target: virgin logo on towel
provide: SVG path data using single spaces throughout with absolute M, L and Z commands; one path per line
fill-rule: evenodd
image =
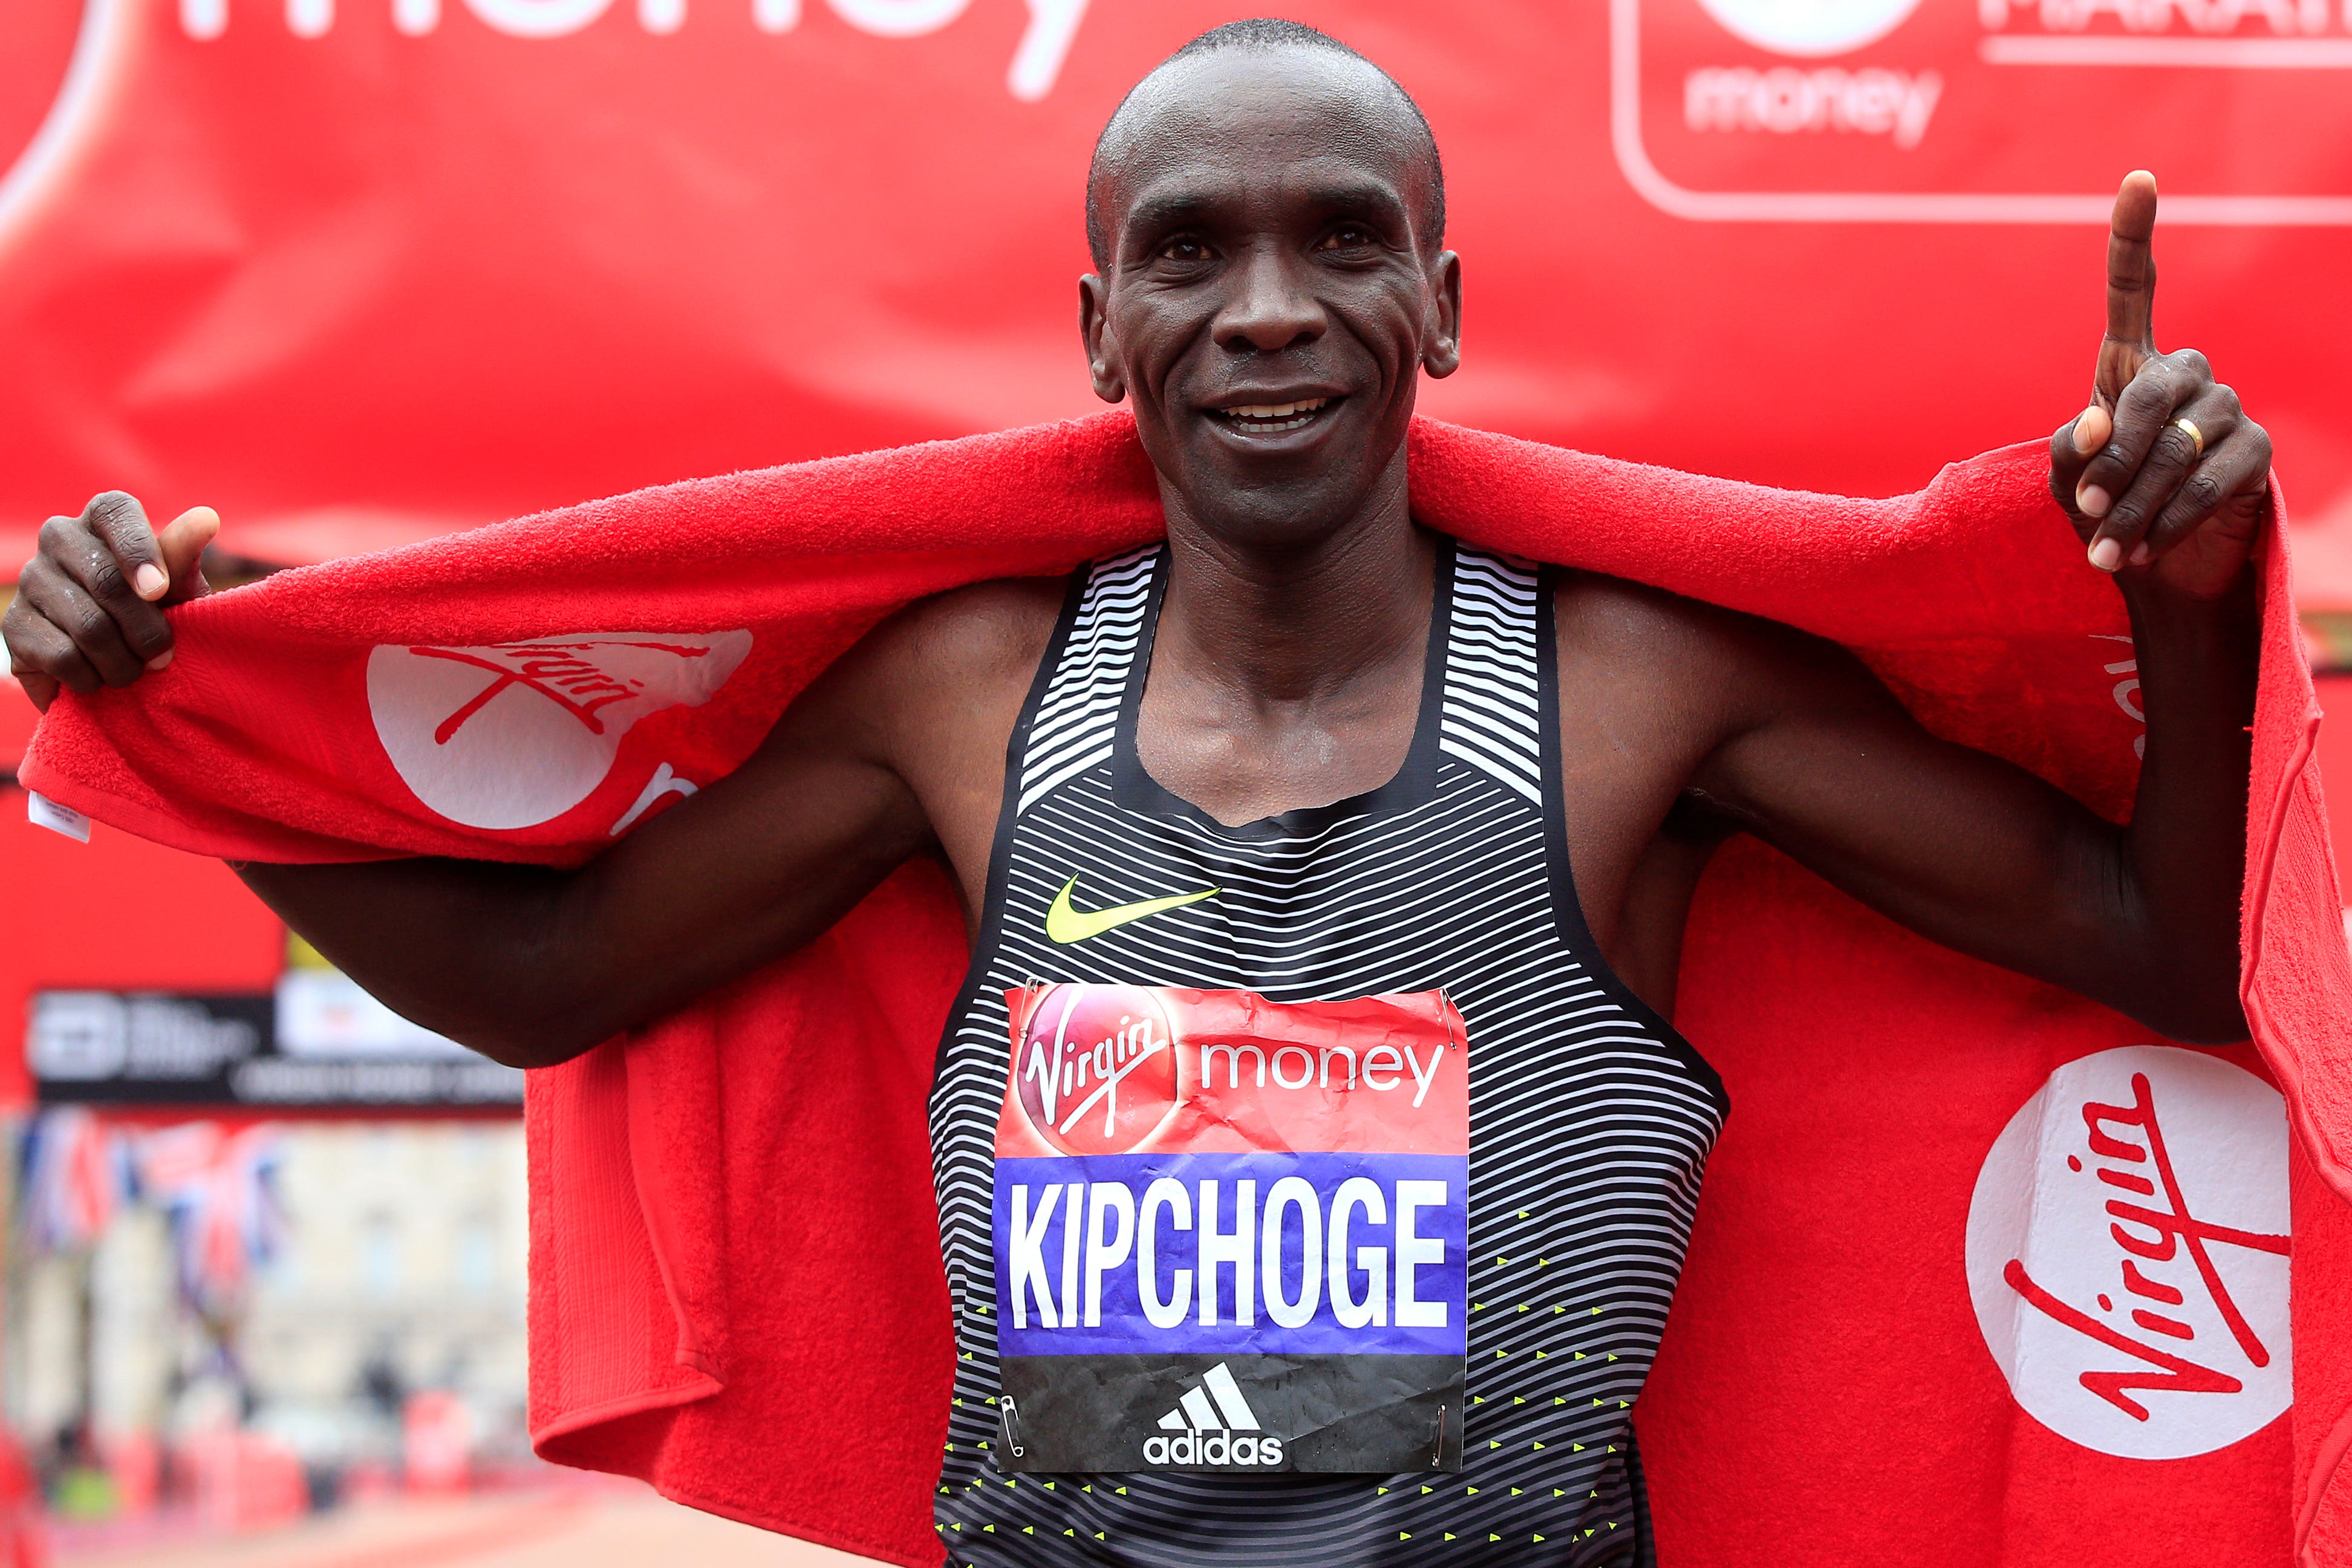
M 749 631 L 709 632 L 583 632 L 482 646 L 378 645 L 369 654 L 366 686 L 376 733 L 400 777 L 425 805 L 450 821 L 480 829 L 519 829 L 551 821 L 583 802 L 611 775 L 624 737 L 638 720 L 670 707 L 702 706 L 724 685 L 751 648 Z
M 2210 1452 L 2252 1435 L 2290 1405 L 2287 1134 L 2283 1098 L 2255 1076 L 2221 1059 L 2179 1048 L 2143 1046 L 2105 1051 L 2062 1066 L 2014 1116 L 1989 1153 L 1971 1201 L 1965 1255 L 1972 1301 L 1986 1341 L 2020 1405 L 2043 1425 L 2077 1444 L 2121 1457 L 2163 1460 Z
M 1179 1076 L 1173 1028 L 1161 999 L 1150 988 L 1111 985 L 1062 985 L 1038 997 L 1021 1033 L 1013 1073 L 1020 1103 L 1032 1128 L 1055 1148 L 1071 1155 L 1121 1153 L 1133 1149 L 1161 1124 L 1175 1105 Z

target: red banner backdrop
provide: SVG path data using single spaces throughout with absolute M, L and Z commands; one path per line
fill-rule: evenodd
M 1089 407 L 1074 332 L 1082 172 L 1093 135 L 1126 86 L 1183 38 L 1246 7 L 1182 0 L 21 0 L 0 10 L 0 543 L 13 553 L 39 517 L 119 485 L 169 508 L 211 501 L 243 553 L 296 559 L 691 474 L 1017 423 Z M 1654 0 L 1443 8 L 1336 0 L 1293 8 L 1388 64 L 1423 102 L 1444 146 L 1469 301 L 1466 368 L 1426 394 L 1431 413 L 1552 441 L 1773 482 L 1880 492 L 1917 485 L 1944 459 L 2055 427 L 2083 399 L 2100 318 L 2100 222 L 2119 173 L 2145 163 L 2166 183 L 2160 337 L 2203 346 L 2277 434 L 2297 512 L 2326 532 L 2352 507 L 2351 412 L 2330 349 L 2352 336 L 2352 15 L 2344 0 Z

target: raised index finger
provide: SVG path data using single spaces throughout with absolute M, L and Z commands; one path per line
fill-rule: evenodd
M 2152 308 L 2156 279 L 2151 241 L 2158 200 L 2155 177 L 2145 170 L 2127 174 L 2120 188 L 2112 213 L 2107 260 L 2106 327 L 2098 366 L 2097 389 L 2110 403 L 2137 371 L 2141 360 L 2156 352 L 2152 327 Z

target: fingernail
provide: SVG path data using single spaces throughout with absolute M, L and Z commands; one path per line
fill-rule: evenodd
M 145 663 L 145 669 L 149 672 L 158 672 L 165 668 L 172 663 L 174 656 L 173 651 L 168 650 Z
M 134 588 L 139 597 L 148 600 L 159 599 L 169 588 L 169 580 L 162 570 L 152 564 L 142 564 L 134 575 Z
M 2111 505 L 2111 497 L 2103 487 L 2091 484 L 2077 490 L 2077 507 L 2086 516 L 2095 518 L 2105 517 Z
M 2074 444 L 2079 455 L 2087 456 L 2095 452 L 2103 443 L 2101 439 L 2092 439 L 2091 433 L 2093 423 L 2090 415 L 2098 412 L 2095 407 L 2077 418 L 2074 430 Z
M 2129 564 L 2136 566 L 2146 565 L 2152 558 L 2152 553 L 2147 542 L 2143 540 L 2135 547 L 2129 558 Z
M 2088 553 L 2089 561 L 2095 569 L 2108 572 L 2116 571 L 2122 559 L 2123 552 L 2120 544 L 2113 538 L 2104 538 L 2093 543 Z

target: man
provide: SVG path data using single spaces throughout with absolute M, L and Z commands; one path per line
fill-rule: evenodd
M 1081 281 L 1080 322 L 1097 392 L 1130 402 L 1160 484 L 1169 542 L 1057 582 L 992 582 L 919 603 L 875 630 L 795 703 L 747 764 L 573 873 L 446 861 L 240 868 L 287 921 L 401 1012 L 515 1065 L 561 1062 L 814 938 L 910 855 L 940 856 L 961 889 L 974 958 L 940 1051 L 931 1129 L 961 1357 L 939 1511 L 961 1562 L 1370 1562 L 1509 1516 L 1512 1561 L 1638 1561 L 1646 1521 L 1624 1411 L 1656 1343 L 1723 1097 L 1713 1072 L 1667 1023 L 1691 892 L 1716 841 L 1749 831 L 1856 897 L 1938 942 L 2095 998 L 2179 1040 L 2240 1040 L 2237 925 L 2255 643 L 2248 552 L 2266 507 L 2269 442 L 2195 354 L 2156 355 L 2148 329 L 2153 183 L 2136 175 L 2117 201 L 2098 402 L 2053 439 L 2052 486 L 2131 609 L 2148 739 L 2131 825 L 2116 829 L 2021 768 L 1932 737 L 1850 656 L 1788 630 L 1591 573 L 1548 578 L 1418 529 L 1407 509 L 1404 440 L 1419 375 L 1459 362 L 1461 263 L 1443 246 L 1443 176 L 1427 125 L 1396 83 L 1341 45 L 1294 24 L 1247 21 L 1204 34 L 1142 81 L 1104 131 L 1087 192 L 1097 271 Z M 6 623 L 11 656 L 36 698 L 131 681 L 171 655 L 165 601 L 212 524 L 193 515 L 155 538 L 126 497 L 50 523 Z M 1138 1194 L 1084 1162 L 1091 1114 L 1118 1123 L 1117 1088 L 1167 1061 L 1164 1034 L 1224 1019 L 1224 1099 L 1206 1047 L 1154 1145 L 1192 1175 Z M 1114 1462 L 1109 1433 L 1180 1365 L 1190 1370 L 1163 1443 L 1266 1433 L 1287 1456 L 1265 1464 Z M 1565 1281 L 1464 1311 L 1439 1291 L 1467 1236 L 1563 1260 Z M 1531 1358 L 1558 1356 L 1592 1402 L 1573 1446 L 1508 1444 Z M 1259 1136 L 1287 1051 L 1313 1066 L 1336 1143 Z M 1080 1379 L 1019 1337 L 1081 1299 L 1106 1347 Z M 1097 1266 L 1188 1233 L 1192 1270 L 1139 1266 L 1131 1301 Z M 1023 1158 L 1078 1160 L 1006 1195 L 1003 1121 L 1035 1128 Z M 1402 1178 L 1380 1164 L 1409 1143 L 1428 1161 L 1467 1158 L 1467 1198 L 1434 1162 Z M 1306 1150 L 1355 1151 L 1367 1188 L 1325 1180 Z M 1371 1353 L 1328 1354 L 1340 1328 L 1371 1333 Z M 1152 1358 L 1143 1319 L 1182 1336 Z M 1346 1224 L 1392 1244 L 1349 1254 Z M 982 1485 L 1028 1470 L 1056 1487 Z

